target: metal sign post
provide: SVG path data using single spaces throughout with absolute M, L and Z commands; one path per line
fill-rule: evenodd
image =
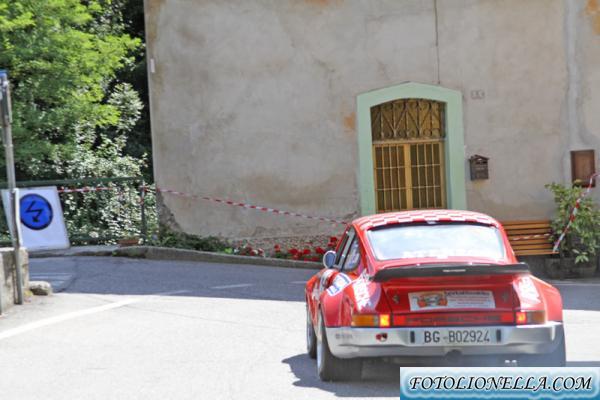
M 10 95 L 10 90 L 8 76 L 6 70 L 0 70 L 0 117 L 2 124 L 3 142 L 5 150 L 5 160 L 6 164 L 8 189 L 10 194 L 10 204 L 12 211 L 12 216 L 9 220 L 11 231 L 11 237 L 14 250 L 14 257 L 16 274 L 17 304 L 23 304 L 23 284 L 20 255 L 20 239 L 19 230 L 20 226 L 18 222 L 19 214 L 19 198 L 16 186 L 16 180 L 13 149 L 11 125 L 12 121 Z

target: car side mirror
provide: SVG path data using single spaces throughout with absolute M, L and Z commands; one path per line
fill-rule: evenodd
M 336 252 L 332 250 L 329 250 L 324 254 L 323 259 L 323 265 L 327 268 L 333 268 L 335 262 L 336 256 Z

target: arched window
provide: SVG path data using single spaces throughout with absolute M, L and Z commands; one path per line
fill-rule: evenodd
M 370 107 L 375 191 L 377 212 L 427 208 L 446 208 L 444 146 L 444 140 L 446 135 L 445 122 L 445 103 L 433 100 L 412 98 L 395 100 Z

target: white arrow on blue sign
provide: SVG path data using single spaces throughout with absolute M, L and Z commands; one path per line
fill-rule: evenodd
M 21 233 L 22 245 L 30 250 L 40 250 L 63 249 L 70 247 L 66 229 L 64 222 L 62 210 L 56 187 L 38 187 L 36 188 L 25 188 L 19 189 L 19 216 Z M 9 218 L 11 216 L 8 204 L 8 191 L 3 190 L 2 195 L 5 213 Z

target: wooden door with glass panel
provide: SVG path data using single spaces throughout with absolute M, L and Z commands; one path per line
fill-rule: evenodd
M 415 209 L 434 208 L 446 208 L 444 148 L 445 128 L 444 124 L 445 104 L 437 101 L 420 99 L 401 99 L 371 107 L 374 177 L 377 212 L 384 212 Z

